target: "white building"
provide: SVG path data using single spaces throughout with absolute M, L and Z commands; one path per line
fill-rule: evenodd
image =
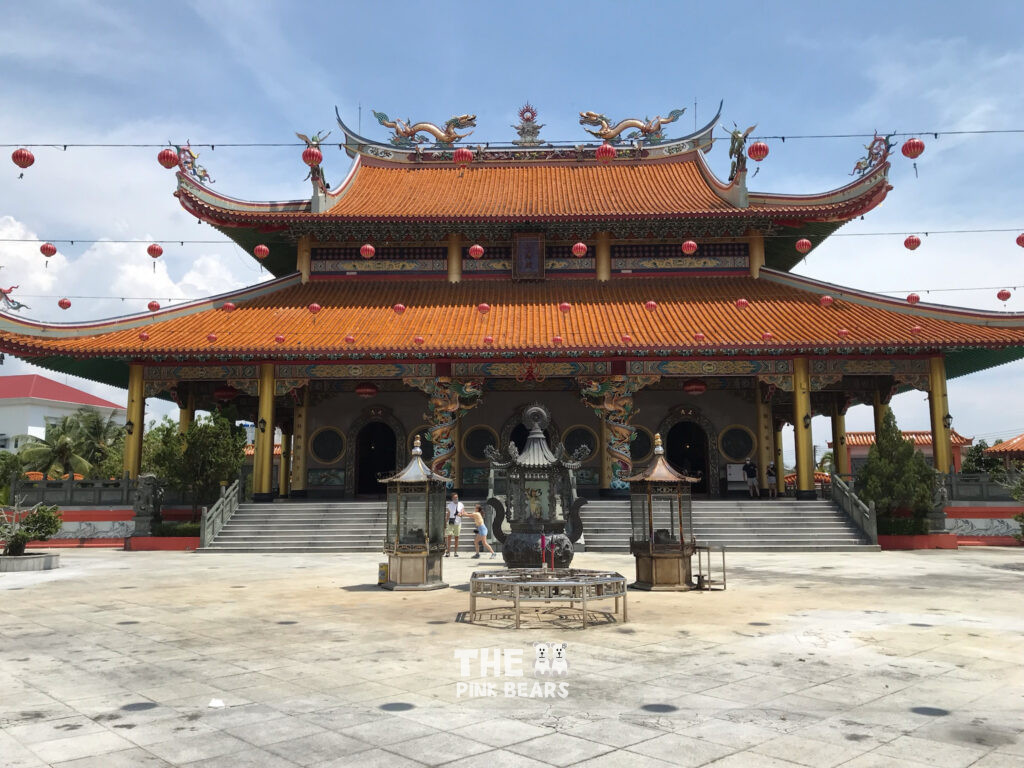
M 56 381 L 37 375 L 14 375 L 0 377 L 0 450 L 15 452 L 20 446 L 19 435 L 29 435 L 44 439 L 46 426 L 85 407 L 97 411 L 105 418 L 112 416 L 117 423 L 124 424 L 126 419 L 126 408 Z

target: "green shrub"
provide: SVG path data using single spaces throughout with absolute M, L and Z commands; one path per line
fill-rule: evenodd
M 877 522 L 878 532 L 879 535 L 921 535 L 929 532 L 927 519 L 911 517 L 899 517 L 885 516 L 878 518 Z
M 57 506 L 46 506 L 38 504 L 26 513 L 16 507 L 4 509 L 0 513 L 0 540 L 5 542 L 2 555 L 17 556 L 24 555 L 27 543 L 33 541 L 45 541 L 60 531 L 62 524 L 62 516 Z
M 163 522 L 161 523 L 154 523 L 152 527 L 152 535 L 164 537 L 200 537 L 201 523 L 184 522 L 180 523 Z

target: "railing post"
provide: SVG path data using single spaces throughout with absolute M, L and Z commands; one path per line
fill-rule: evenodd
M 208 508 L 204 506 L 201 513 L 200 546 L 202 548 L 206 548 L 208 541 Z

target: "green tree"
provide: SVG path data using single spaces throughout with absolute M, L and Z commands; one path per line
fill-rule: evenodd
M 57 506 L 45 506 L 37 503 L 31 510 L 23 511 L 17 506 L 0 510 L 0 541 L 4 541 L 3 555 L 10 556 L 24 555 L 27 542 L 33 541 L 45 541 L 61 530 L 62 518 Z
M 834 461 L 834 453 L 831 451 L 826 451 L 819 460 L 816 467 L 817 471 L 835 472 Z
M 168 417 L 164 417 L 161 422 L 150 421 L 143 436 L 141 467 L 142 473 L 151 473 L 173 484 L 172 478 L 176 477 L 179 471 L 180 456 L 184 448 L 184 441 L 179 431 L 179 424 Z
M 976 444 L 969 447 L 964 455 L 962 469 L 963 473 L 988 473 L 991 479 L 997 482 L 1004 482 L 1007 478 L 1007 473 L 1002 459 L 985 453 L 986 449 L 990 447 L 983 438 Z M 996 446 L 1003 441 L 999 440 L 995 442 Z
M 11 490 L 17 478 L 21 476 L 23 472 L 21 459 L 18 454 L 2 451 L 0 454 L 0 505 L 11 503 Z
M 114 420 L 113 414 L 106 416 L 95 410 L 82 408 L 73 417 L 77 425 L 77 438 L 80 455 L 93 466 L 92 476 L 103 479 L 121 476 L 123 469 L 114 466 L 118 447 L 123 458 L 123 443 L 125 428 Z
M 53 475 L 67 474 L 70 478 L 76 473 L 86 476 L 92 472 L 94 466 L 82 455 L 84 451 L 77 419 L 73 416 L 67 416 L 46 425 L 45 437 L 41 439 L 28 435 L 22 436 L 27 439 L 18 452 L 27 471 L 42 471 L 44 478 Z
M 916 450 L 912 442 L 903 438 L 891 409 L 886 409 L 881 428 L 865 462 L 857 472 L 856 493 L 864 502 L 875 502 L 880 533 L 923 533 L 926 527 L 924 516 L 932 509 L 935 478 L 935 473 L 922 453 Z M 909 511 L 913 518 L 909 520 L 894 517 L 896 511 Z

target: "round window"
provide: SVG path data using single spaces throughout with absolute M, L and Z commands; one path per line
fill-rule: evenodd
M 755 439 L 753 433 L 745 427 L 737 425 L 726 428 L 719 436 L 719 448 L 722 455 L 731 462 L 741 462 L 753 454 L 755 447 Z
M 598 441 L 596 433 L 588 427 L 582 426 L 575 426 L 569 428 L 563 436 L 563 442 L 567 453 L 571 456 L 580 447 L 584 446 L 590 451 L 587 455 L 587 459 L 594 458 L 597 452 L 598 446 Z
M 310 441 L 310 452 L 313 459 L 322 464 L 332 464 L 340 460 L 345 451 L 345 438 L 339 430 L 333 427 L 323 427 L 315 432 Z
M 463 440 L 463 449 L 467 457 L 474 461 L 481 462 L 487 461 L 485 450 L 489 446 L 497 447 L 498 441 L 497 434 L 489 427 L 481 425 L 472 428 L 467 431 Z
M 653 441 L 651 433 L 645 428 L 641 427 L 637 427 L 634 434 L 630 447 L 631 458 L 634 463 L 647 461 L 650 457 L 653 449 Z

